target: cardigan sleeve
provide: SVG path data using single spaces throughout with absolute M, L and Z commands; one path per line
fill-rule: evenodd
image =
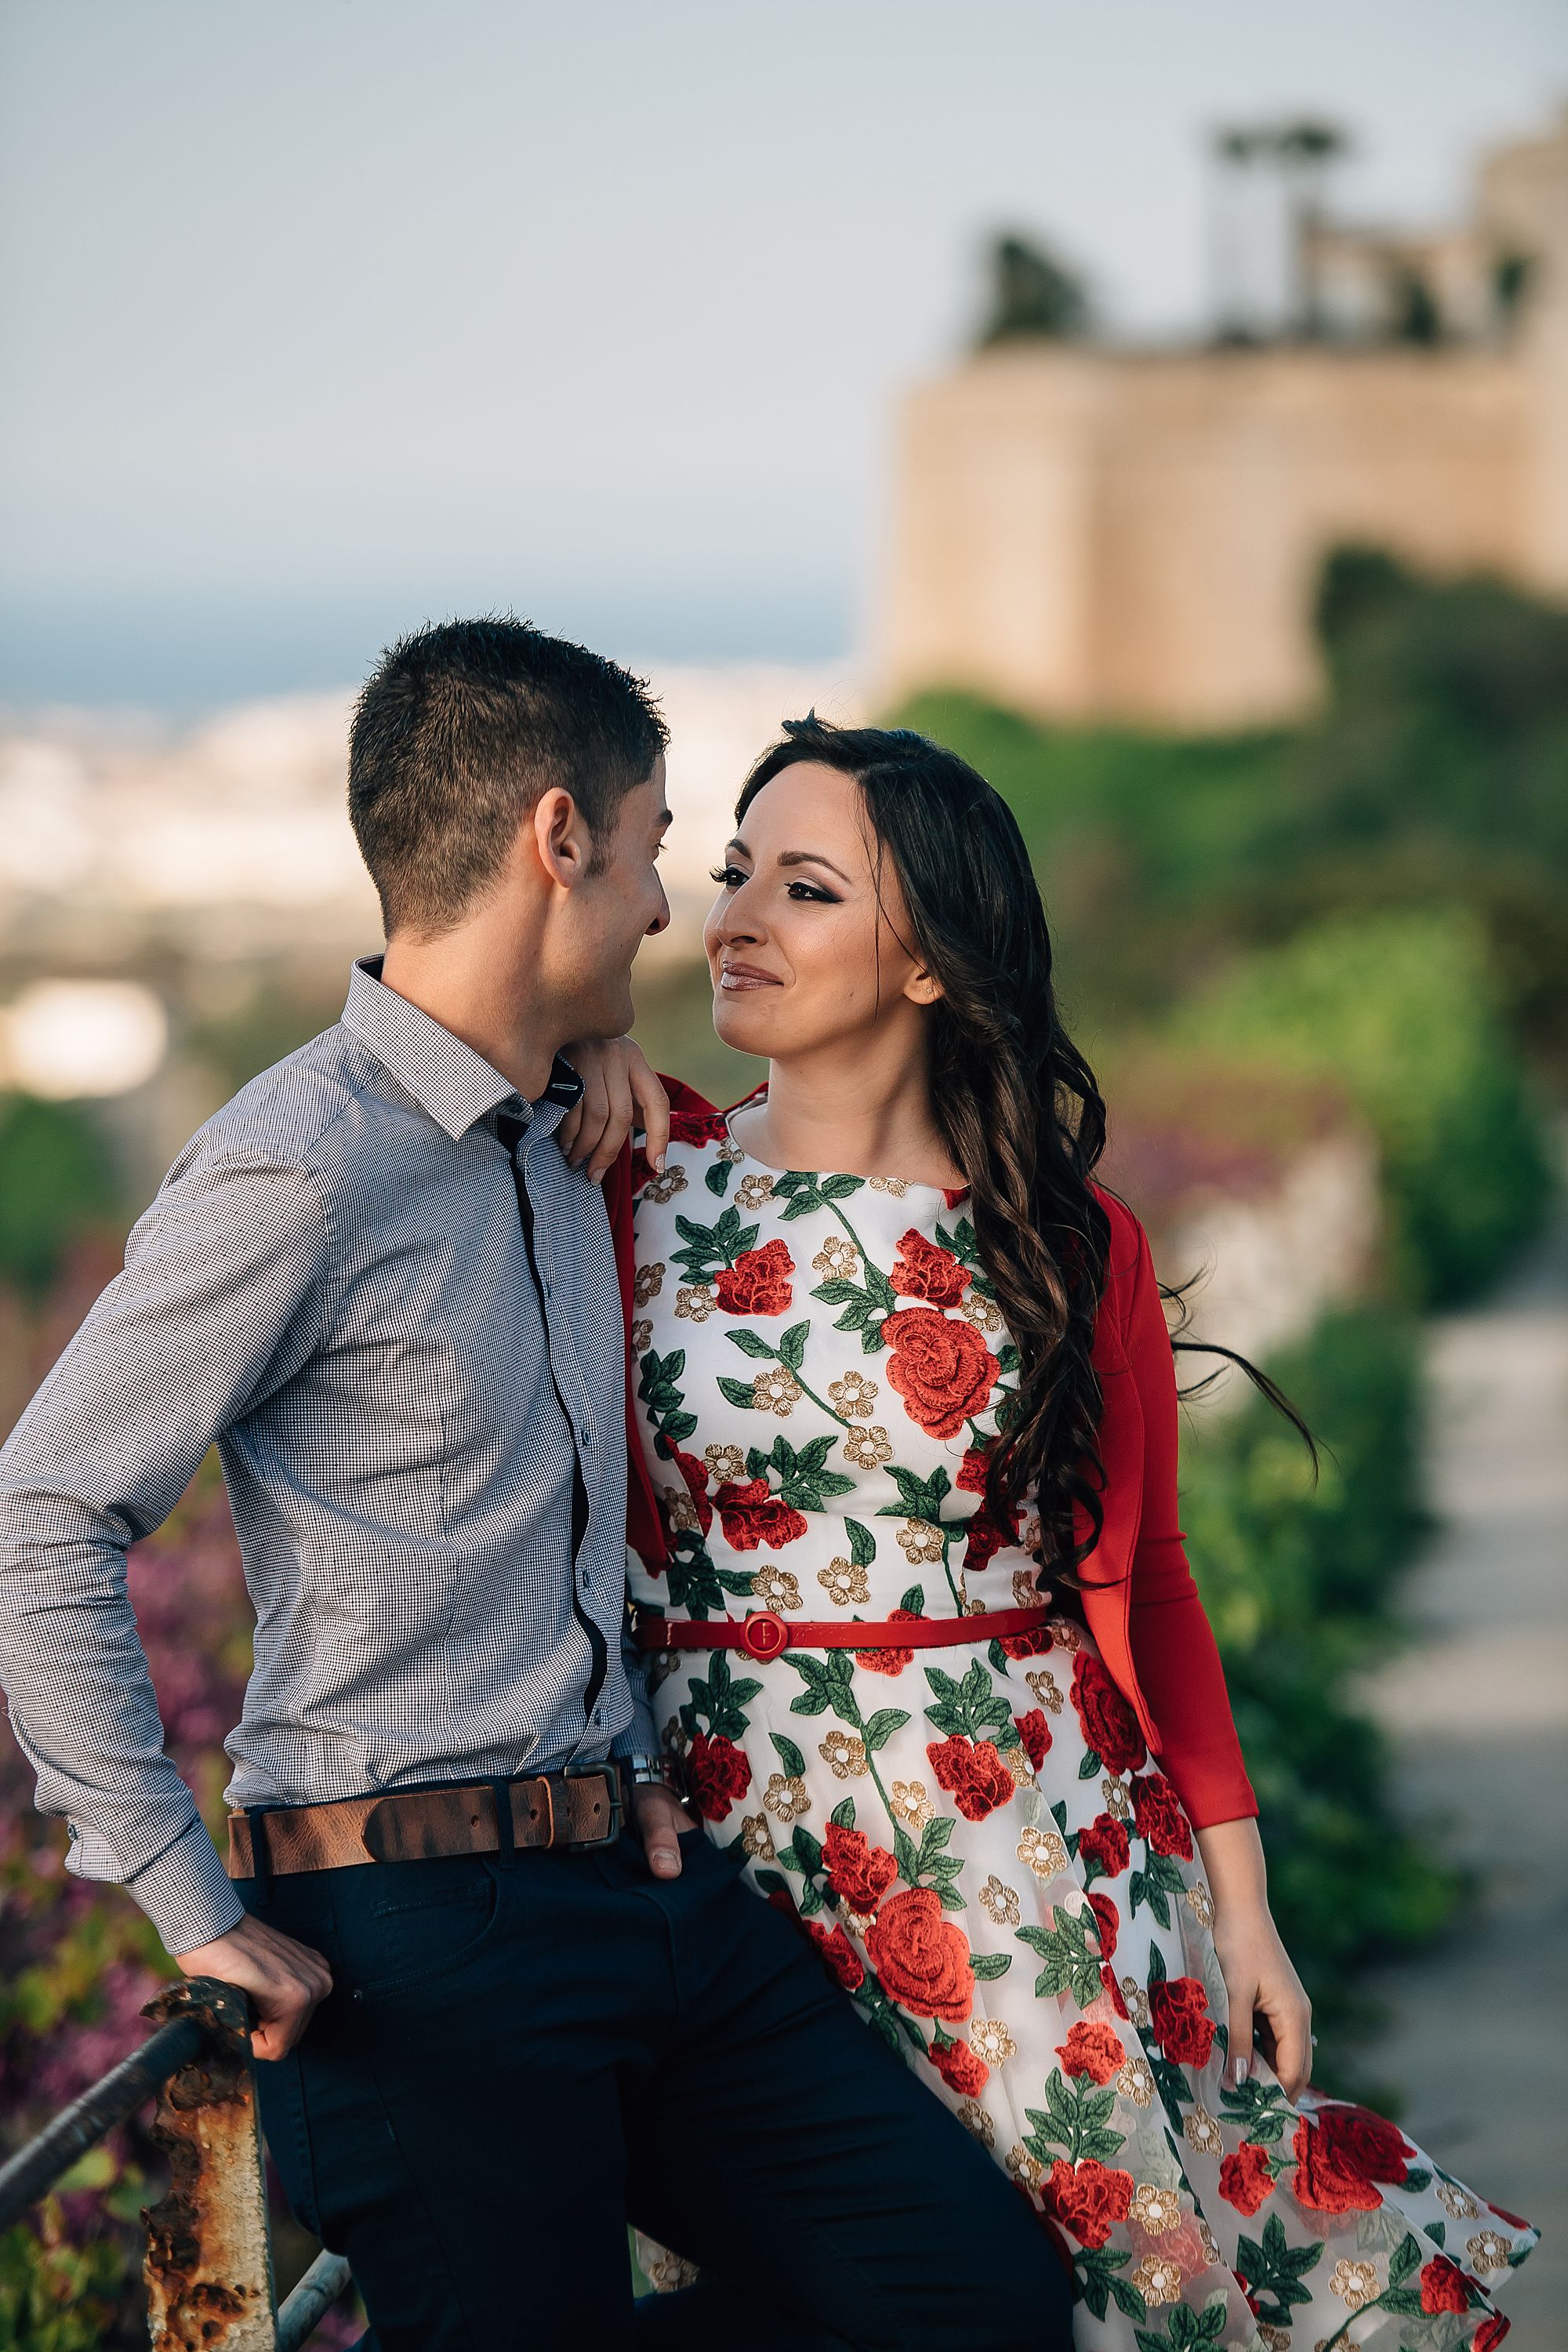
M 1215 1638 L 1188 1565 L 1177 1517 L 1178 1405 L 1173 1359 L 1147 1238 L 1141 1229 L 1123 1342 L 1142 1406 L 1145 1444 L 1141 1527 L 1131 1570 L 1129 1638 L 1136 1676 L 1161 1736 L 1160 1762 L 1195 1828 L 1258 1813 L 1258 1803 L 1247 1775 Z

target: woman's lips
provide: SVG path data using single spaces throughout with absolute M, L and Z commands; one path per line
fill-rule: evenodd
M 737 992 L 782 984 L 775 977 L 757 968 L 742 965 L 726 965 L 721 968 L 720 988 L 726 992 Z

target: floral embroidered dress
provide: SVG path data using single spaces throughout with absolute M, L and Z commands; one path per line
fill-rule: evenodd
M 1190 2352 L 1210 2347 L 1489 2352 L 1506 2331 L 1490 2293 L 1536 2242 L 1529 2226 L 1482 2203 L 1383 2119 L 1310 2093 L 1292 2105 L 1262 2062 L 1242 2090 L 1224 2088 L 1226 2000 L 1187 1817 L 1083 1629 L 1061 1614 L 1025 1635 L 920 1649 L 791 1649 L 760 1663 L 740 1649 L 661 1653 L 654 1703 L 714 1841 L 742 1847 L 758 1893 L 794 1914 L 860 2009 L 1033 2199 L 1073 2269 L 1079 2352 Z M 898 1181 L 771 1171 L 748 1160 L 721 1116 L 678 1116 L 663 1176 L 638 1168 L 634 1349 L 639 1432 L 673 1541 L 665 1573 L 629 1562 L 638 1611 L 669 1617 L 908 1620 L 1037 1605 L 1029 1524 L 997 1525 L 984 1507 L 984 1462 L 1017 1364 L 959 1195 Z

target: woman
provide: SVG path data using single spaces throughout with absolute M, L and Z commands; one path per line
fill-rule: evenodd
M 656 1707 L 711 1837 L 741 1853 L 761 1895 L 795 1915 L 850 1996 L 1034 2200 L 1074 2272 L 1079 2347 L 1490 2347 L 1503 2335 L 1490 2293 L 1535 2233 L 1481 2203 L 1379 2118 L 1309 2093 L 1309 2004 L 1270 1918 L 1255 1814 L 1214 1643 L 1186 1567 L 1175 1518 L 1176 1398 L 1171 1348 L 1145 1236 L 1128 1210 L 1093 1182 L 1105 1115 L 1092 1076 L 1057 1017 L 1044 914 L 1018 830 L 1000 797 L 961 761 L 910 731 L 840 730 L 810 718 L 762 757 L 744 786 L 706 934 L 719 1035 L 770 1063 L 767 1085 L 726 1116 L 679 1088 L 666 1165 L 637 1171 L 633 1348 L 637 1421 L 664 1534 L 633 1506 L 638 1638 L 655 1653 Z

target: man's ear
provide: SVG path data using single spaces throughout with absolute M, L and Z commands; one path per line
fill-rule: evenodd
M 567 890 L 576 886 L 588 871 L 593 848 L 589 829 L 572 794 L 558 787 L 542 794 L 532 811 L 533 844 L 546 879 Z

